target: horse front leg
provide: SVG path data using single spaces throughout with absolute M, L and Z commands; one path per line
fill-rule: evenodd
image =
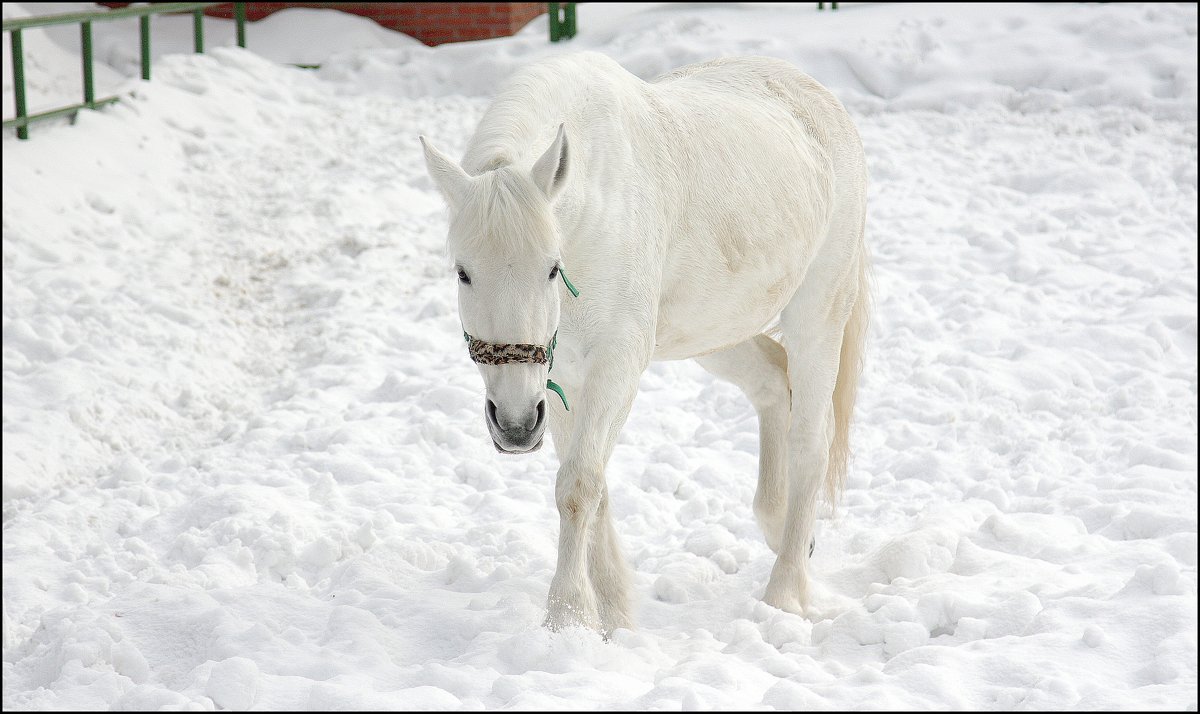
M 555 494 L 560 520 L 558 567 L 550 585 L 545 625 L 553 630 L 579 624 L 608 634 L 615 628 L 632 626 L 628 595 L 630 572 L 621 552 L 609 510 L 605 467 L 636 394 L 639 378 L 649 359 L 635 359 L 629 351 L 592 355 L 580 389 L 567 391 L 572 403 L 569 418 L 557 404 L 558 413 L 552 414 L 553 435 L 561 463 L 556 479 Z
M 604 486 L 592 531 L 588 554 L 589 577 L 597 595 L 598 613 L 602 631 L 606 637 L 616 628 L 632 629 L 634 625 L 629 600 L 630 570 L 621 549 L 609 508 L 608 486 Z

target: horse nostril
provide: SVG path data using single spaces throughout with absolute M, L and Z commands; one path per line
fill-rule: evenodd
M 489 398 L 486 405 L 486 411 L 489 421 L 494 425 L 499 426 L 497 419 L 497 408 L 495 403 Z
M 536 422 L 534 426 L 535 430 L 543 424 L 545 418 L 546 404 L 546 400 L 542 399 L 537 406 L 537 415 Z

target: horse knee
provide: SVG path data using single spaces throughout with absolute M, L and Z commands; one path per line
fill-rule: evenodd
M 565 463 L 560 466 L 556 483 L 555 496 L 560 517 L 571 522 L 576 522 L 595 513 L 600 503 L 601 487 L 603 472 L 601 468 L 580 467 L 569 463 Z

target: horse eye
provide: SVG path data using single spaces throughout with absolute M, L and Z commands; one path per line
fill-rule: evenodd
M 457 271 L 457 274 L 460 281 L 465 284 L 471 284 L 471 281 L 469 277 L 463 269 L 459 268 Z
M 554 280 L 557 276 L 559 272 L 559 268 L 556 264 L 552 269 L 549 275 L 549 280 Z

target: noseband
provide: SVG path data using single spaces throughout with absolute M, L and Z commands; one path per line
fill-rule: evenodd
M 470 355 L 473 361 L 479 364 L 494 365 L 513 363 L 525 363 L 546 364 L 550 361 L 549 357 L 552 353 L 554 341 L 553 337 L 549 348 L 541 345 L 523 344 L 488 343 L 470 336 L 464 332 L 464 337 L 467 342 Z
M 518 363 L 549 364 L 548 371 L 553 368 L 553 355 L 556 344 L 557 329 L 548 345 L 519 344 L 509 343 L 490 343 L 474 338 L 464 330 L 463 335 L 468 347 L 471 359 L 478 364 L 495 365 Z M 563 403 L 565 409 L 570 410 L 563 390 L 559 385 L 548 379 L 546 383 L 547 388 L 557 393 Z M 565 284 L 574 297 L 578 297 L 579 292 L 568 279 L 564 271 L 560 267 L 559 272 Z

